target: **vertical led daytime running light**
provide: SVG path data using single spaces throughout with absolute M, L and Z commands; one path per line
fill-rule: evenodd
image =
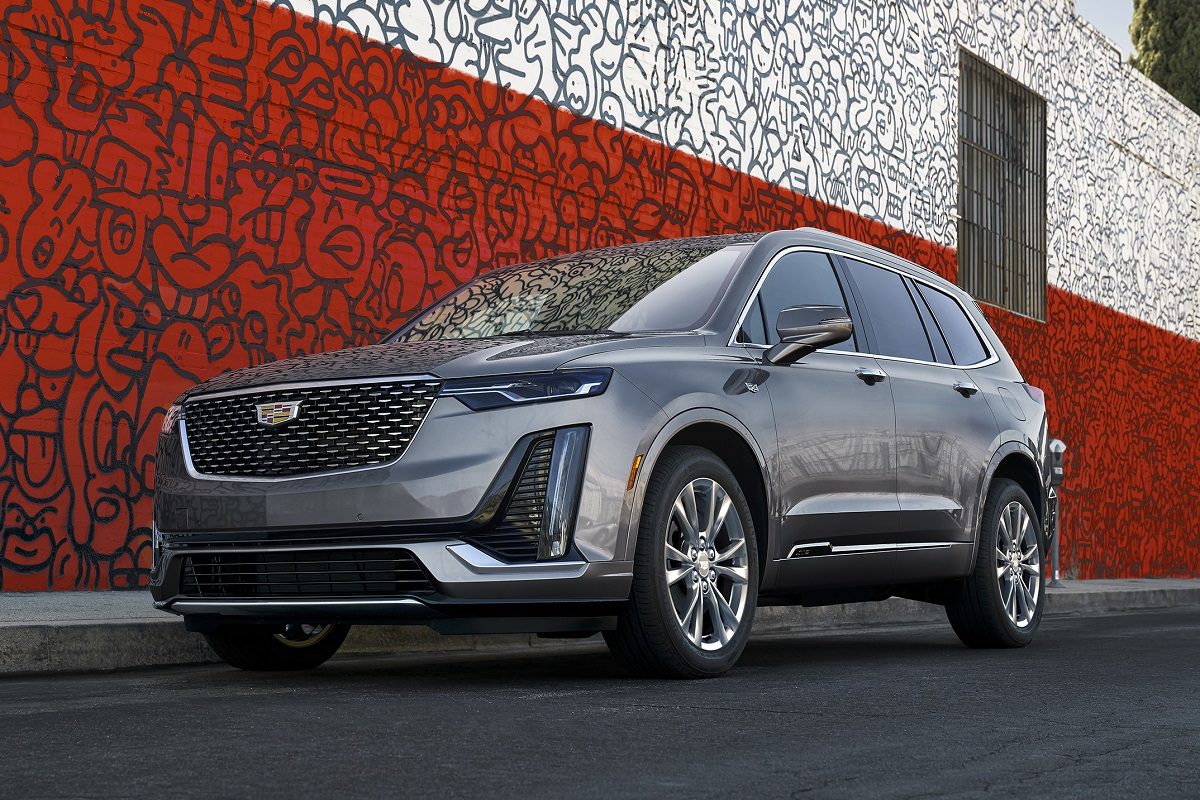
M 589 427 L 582 426 L 561 429 L 556 432 L 548 482 L 544 524 L 539 543 L 538 560 L 559 558 L 566 554 L 576 514 L 588 441 Z

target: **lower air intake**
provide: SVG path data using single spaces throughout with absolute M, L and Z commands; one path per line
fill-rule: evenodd
M 193 597 L 297 597 L 359 595 L 385 596 L 430 593 L 434 588 L 417 560 L 406 550 L 380 549 L 198 554 L 186 556 L 183 566 L 181 594 Z

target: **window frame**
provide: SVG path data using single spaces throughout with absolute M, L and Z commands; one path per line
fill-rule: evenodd
M 949 363 L 957 366 L 950 340 L 937 316 L 933 306 L 917 284 L 913 283 L 914 297 L 917 301 L 920 309 L 928 315 L 929 322 L 931 322 L 943 342 L 949 357 Z M 977 337 L 979 343 L 985 354 L 989 354 L 991 350 L 986 339 L 982 337 L 968 310 L 950 293 L 928 284 L 924 284 L 932 291 L 937 292 L 947 297 L 956 304 L 966 317 Z
M 798 251 L 819 252 L 829 256 L 844 293 L 849 290 L 848 302 L 854 307 L 846 308 L 855 325 L 856 334 L 862 329 L 858 350 L 854 351 L 818 350 L 824 354 L 919 364 L 951 369 L 977 369 L 996 363 L 1000 360 L 989 339 L 961 298 L 930 280 L 866 256 L 852 255 L 831 248 L 812 245 L 792 245 L 784 248 L 773 254 L 743 305 L 727 341 L 727 346 L 767 350 L 770 346 L 737 341 L 737 335 L 771 272 L 785 254 Z M 928 286 L 950 296 L 963 310 L 983 345 L 988 358 L 968 366 L 883 355 L 872 352 L 876 348 L 874 331 L 863 309 L 857 287 L 850 278 L 843 262 L 844 258 L 852 258 L 869 265 L 896 273 L 903 279 Z M 924 327 L 925 321 L 918 305 L 918 316 Z M 906 282 L 906 291 L 913 292 Z
M 773 255 L 751 294 L 749 300 L 738 319 L 733 335 L 734 344 L 766 349 L 774 345 L 742 341 L 737 338 L 751 313 L 758 313 L 764 325 L 764 336 L 770 337 L 772 330 L 770 326 L 772 321 L 766 319 L 764 305 L 761 301 L 762 290 L 774 269 L 788 256 L 798 253 L 820 253 L 825 255 L 840 290 L 846 302 L 846 309 L 856 326 L 851 338 L 853 350 L 822 350 L 831 353 L 862 353 L 867 345 L 865 327 L 861 328 L 856 325 L 859 315 L 857 301 L 844 273 L 843 266 L 838 259 L 839 254 L 833 251 L 815 247 L 799 246 L 789 246 Z
M 1040 322 L 1047 322 L 1049 241 L 1048 216 L 1049 170 L 1049 104 L 1045 97 L 970 50 L 959 47 L 957 83 L 957 205 L 955 218 L 959 263 L 955 283 L 982 303 Z M 989 146 L 998 142 L 1021 142 L 1020 159 L 1011 158 L 1006 151 L 1014 145 L 1006 144 L 999 149 Z M 978 134 L 981 129 L 990 129 L 995 140 Z M 968 163 L 972 180 L 967 183 Z

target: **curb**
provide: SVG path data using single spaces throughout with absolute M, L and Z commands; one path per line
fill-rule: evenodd
M 181 620 L 164 614 L 161 619 L 138 613 L 135 618 L 0 622 L 0 676 L 50 674 L 213 663 L 217 661 L 200 635 L 185 632 Z M 1144 580 L 1072 581 L 1049 591 L 1047 617 L 1098 615 L 1107 613 L 1200 605 L 1200 580 Z M 442 635 L 422 626 L 359 626 L 355 627 L 339 655 L 375 655 L 409 653 L 470 653 L 532 649 L 551 650 L 578 647 L 579 640 L 541 639 L 532 635 Z M 756 637 L 828 629 L 946 622 L 941 607 L 895 598 L 881 602 L 817 607 L 769 607 L 758 609 L 754 630 Z M 145 595 L 130 593 L 129 601 L 141 601 Z

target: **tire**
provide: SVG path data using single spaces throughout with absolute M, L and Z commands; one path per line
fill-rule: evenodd
M 239 669 L 254 671 L 296 671 L 316 668 L 333 656 L 343 643 L 350 629 L 350 625 L 313 625 L 243 625 L 223 627 L 214 632 L 204 634 L 209 646 L 225 662 Z
M 639 525 L 631 595 L 619 613 L 617 629 L 603 634 L 612 653 L 635 674 L 652 677 L 707 678 L 721 675 L 735 664 L 744 649 L 752 625 L 758 592 L 758 555 L 753 522 L 745 495 L 728 466 L 708 450 L 692 446 L 668 448 L 661 457 L 649 481 Z M 674 510 L 678 498 L 685 520 L 689 516 L 684 490 L 690 491 L 694 535 L 689 535 Z M 707 537 L 714 515 L 720 523 L 715 542 Z M 718 514 L 710 514 L 708 502 L 715 484 Z M 724 504 L 722 493 L 730 502 L 722 519 L 719 510 Z M 699 550 L 700 533 L 705 534 L 705 550 Z M 666 550 L 669 543 L 674 547 L 674 556 Z M 698 612 L 706 612 L 697 623 Z M 668 568 L 675 579 L 668 579 Z
M 972 573 L 951 591 L 946 605 L 947 617 L 962 643 L 973 648 L 1012 648 L 1028 646 L 1037 632 L 1045 605 L 1044 566 L 1045 536 L 1031 500 L 1020 485 L 1010 479 L 999 479 L 990 487 L 981 520 L 976 560 Z M 1008 532 L 1016 528 L 1021 538 L 1021 549 L 1014 552 Z M 1029 590 L 1027 595 L 1014 581 L 1015 577 Z M 1030 552 L 1029 546 L 1036 542 L 1036 551 Z

